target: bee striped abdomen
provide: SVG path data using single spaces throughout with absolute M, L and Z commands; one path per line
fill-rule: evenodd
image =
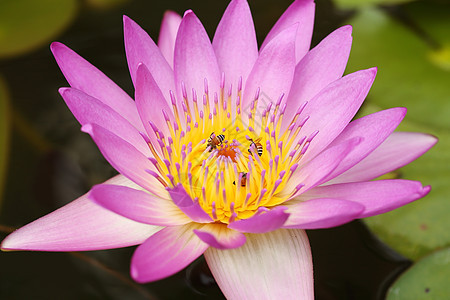
M 254 146 L 258 155 L 261 156 L 263 153 L 263 147 L 261 143 L 257 142 L 258 143 L 252 142 L 249 149 L 248 148 L 248 152 L 251 154 L 252 153 L 250 149 L 254 144 Z
M 210 148 L 210 152 L 214 149 L 219 145 L 221 145 L 225 138 L 225 135 L 221 134 L 216 136 L 213 131 L 210 136 L 207 142 L 207 146 L 211 147 Z
M 246 186 L 247 174 L 248 173 L 242 172 L 241 181 L 240 179 L 240 184 L 243 188 L 244 187 Z M 233 182 L 234 186 L 236 183 L 234 180 Z

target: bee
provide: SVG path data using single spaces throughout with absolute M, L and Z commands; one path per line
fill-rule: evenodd
M 210 146 L 210 152 L 214 149 L 219 145 L 221 145 L 225 138 L 225 135 L 221 134 L 216 136 L 213 131 L 210 136 L 207 142 L 207 146 Z
M 249 140 L 251 143 L 248 150 L 251 156 L 252 153 L 250 149 L 252 146 L 253 145 L 255 146 L 257 154 L 260 156 L 262 155 L 263 151 L 263 147 L 261 143 L 260 144 L 261 138 L 259 138 L 254 141 L 250 138 Z
M 246 183 L 247 173 L 242 172 L 241 182 L 240 180 L 240 182 L 242 187 L 245 187 L 246 185 Z M 234 186 L 236 184 L 234 180 L 233 182 Z

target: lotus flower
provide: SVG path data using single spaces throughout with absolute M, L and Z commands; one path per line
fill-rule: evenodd
M 105 249 L 138 245 L 131 261 L 131 275 L 137 282 L 148 282 L 167 277 L 179 271 L 203 254 L 221 290 L 230 299 L 313 299 L 312 261 L 308 240 L 304 230 L 337 226 L 352 220 L 386 212 L 425 196 L 431 188 L 415 181 L 401 180 L 371 180 L 413 161 L 435 144 L 436 138 L 422 133 L 393 132 L 405 116 L 406 108 L 392 108 L 351 121 L 367 95 L 376 75 L 376 68 L 359 71 L 342 77 L 352 42 L 350 25 L 338 28 L 310 51 L 315 6 L 312 0 L 295 0 L 273 27 L 258 50 L 251 13 L 246 0 L 232 0 L 222 17 L 211 43 L 202 24 L 191 10 L 181 17 L 170 11 L 164 17 L 158 45 L 131 19 L 124 17 L 125 46 L 131 77 L 135 87 L 135 101 L 97 69 L 64 45 L 53 42 L 51 49 L 59 66 L 71 87 L 60 89 L 60 93 L 86 133 L 90 134 L 104 156 L 120 174 L 102 184 L 94 186 L 89 192 L 65 206 L 15 231 L 2 242 L 2 250 L 74 251 Z

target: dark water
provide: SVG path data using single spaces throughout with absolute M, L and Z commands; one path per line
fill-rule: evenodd
M 12 59 L 0 61 L 0 70 L 8 85 L 13 112 L 13 130 L 11 139 L 9 167 L 3 204 L 0 213 L 0 224 L 15 227 L 19 227 L 61 206 L 87 191 L 89 187 L 112 176 L 115 172 L 102 157 L 94 144 L 88 136 L 79 132 L 79 125 L 65 106 L 57 91 L 59 87 L 68 86 L 51 55 L 47 46 L 24 56 Z M 179 274 L 158 282 L 140 286 L 132 282 L 128 274 L 130 258 L 134 248 L 113 250 L 82 253 L 38 253 L 26 252 L 0 253 L 0 299 L 223 299 L 204 261 L 200 259 Z M 410 263 L 378 242 L 358 220 L 349 224 L 333 229 L 309 231 L 314 260 L 316 299 L 383 299 L 387 287 Z M 192 8 L 200 18 L 211 35 L 229 1 L 169 1 L 161 2 L 137 0 L 115 9 L 104 11 L 93 11 L 83 6 L 75 22 L 58 40 L 66 44 L 93 63 L 132 95 L 133 91 L 129 77 L 123 48 L 122 25 L 122 13 L 134 19 L 154 37 L 158 35 L 161 18 L 165 9 L 172 9 L 182 14 L 185 9 Z M 250 1 L 260 42 L 278 17 L 291 2 L 285 0 L 265 1 Z M 327 1 L 318 1 L 313 45 L 345 21 L 351 12 L 338 11 Z M 0 240 L 6 236 L 6 232 L 0 232 Z

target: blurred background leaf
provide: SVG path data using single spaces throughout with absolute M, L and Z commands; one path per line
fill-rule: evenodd
M 0 211 L 3 197 L 3 191 L 6 179 L 5 179 L 8 162 L 9 151 L 10 145 L 10 111 L 8 95 L 6 84 L 0 76 Z
M 450 299 L 450 286 L 447 281 L 450 277 L 450 248 L 447 248 L 440 251 L 434 252 L 415 263 L 411 268 L 401 275 L 391 288 L 389 290 L 387 296 L 387 300 L 416 300 L 439 299 Z
M 404 106 L 408 108 L 408 114 L 398 129 L 405 131 L 415 131 L 433 134 L 439 138 L 439 143 L 429 152 L 411 164 L 398 171 L 402 178 L 421 181 L 426 185 L 431 184 L 432 192 L 423 199 L 385 214 L 365 219 L 366 224 L 385 242 L 404 255 L 412 259 L 417 259 L 430 252 L 450 245 L 449 219 L 450 203 L 448 198 L 450 194 L 450 151 L 450 70 L 446 67 L 444 51 L 450 37 L 450 4 L 421 1 L 393 7 L 365 8 L 358 11 L 350 22 L 354 29 L 354 42 L 347 72 L 352 72 L 362 68 L 378 66 L 378 75 L 369 95 L 363 114 L 397 106 Z
M 410 17 L 417 24 L 418 28 L 423 28 L 428 41 L 432 48 L 428 53 L 428 59 L 437 66 L 445 71 L 450 72 L 450 6 L 449 1 L 440 3 L 431 1 L 425 5 L 419 2 L 412 3 L 405 7 L 407 13 Z
M 85 0 L 88 6 L 93 8 L 96 9 L 102 9 L 100 10 L 111 9 L 120 6 L 132 0 Z
M 335 0 L 334 2 L 341 8 L 346 9 L 355 8 L 359 8 L 367 6 L 384 4 L 385 5 L 390 5 L 399 4 L 407 2 L 414 1 L 415 0 Z
M 450 72 L 437 65 L 429 59 L 431 53 L 439 51 L 441 43 L 435 41 L 431 42 L 427 31 L 433 32 L 434 27 L 427 26 L 418 33 L 419 25 L 415 23 L 409 25 L 405 23 L 416 19 L 414 15 L 407 14 L 407 9 L 400 10 L 396 19 L 394 15 L 389 15 L 389 11 L 373 8 L 361 10 L 350 22 L 354 29 L 354 41 L 347 71 L 351 72 L 368 67 L 377 66 L 379 70 L 375 83 L 371 90 L 369 100 L 384 109 L 394 106 L 404 106 L 408 107 L 407 119 L 437 128 L 450 128 L 450 94 L 449 90 Z M 436 28 L 446 28 L 447 36 L 450 36 L 450 3 L 442 7 L 436 6 Z M 430 4 L 422 2 L 423 10 L 429 9 Z M 447 17 L 440 16 L 439 10 L 446 10 Z
M 47 44 L 65 29 L 75 17 L 77 9 L 78 0 L 2 0 L 0 3 L 0 58 L 8 57 L 25 53 L 45 44 Z
M 439 137 L 439 142 L 427 153 L 412 163 L 395 172 L 403 178 L 413 180 L 419 180 L 425 185 L 431 184 L 433 190 L 426 197 L 417 201 L 384 214 L 365 219 L 366 224 L 385 242 L 404 255 L 415 260 L 437 249 L 441 249 L 450 245 L 450 231 L 448 230 L 450 222 L 448 217 L 450 209 L 450 202 L 448 198 L 450 194 L 449 176 L 450 172 L 450 131 L 442 129 L 435 129 L 406 120 L 397 129 L 404 131 L 411 131 L 431 133 Z

